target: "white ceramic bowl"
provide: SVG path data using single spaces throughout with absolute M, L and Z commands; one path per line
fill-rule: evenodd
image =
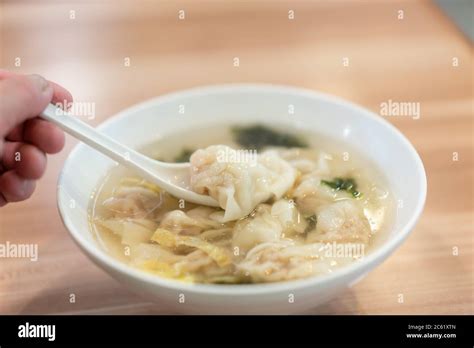
M 232 123 L 249 121 L 286 124 L 291 128 L 302 129 L 339 139 L 361 152 L 383 170 L 395 198 L 403 201 L 403 207 L 399 209 L 388 239 L 378 248 L 361 260 L 328 275 L 281 283 L 243 285 L 222 285 L 188 284 L 166 279 L 134 269 L 116 260 L 104 252 L 95 242 L 88 226 L 87 209 L 91 195 L 103 176 L 114 162 L 83 144 L 78 145 L 70 154 L 61 173 L 58 188 L 58 205 L 64 224 L 82 250 L 98 265 L 125 285 L 172 310 L 187 313 L 293 313 L 306 310 L 325 302 L 362 278 L 391 254 L 403 241 L 413 228 L 422 211 L 426 195 L 426 179 L 423 164 L 414 148 L 400 132 L 380 117 L 360 107 L 332 96 L 292 87 L 265 85 L 245 85 L 237 84 L 196 88 L 159 97 L 133 107 L 108 120 L 99 127 L 101 131 L 130 146 L 136 148 L 149 143 L 164 135 L 178 133 L 182 130 L 225 121 Z M 293 105 L 294 113 L 289 115 L 289 105 Z M 185 113 L 180 113 L 180 105 L 184 105 Z

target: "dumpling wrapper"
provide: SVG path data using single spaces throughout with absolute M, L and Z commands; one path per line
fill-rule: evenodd
M 240 219 L 251 213 L 258 204 L 266 201 L 271 198 L 279 199 L 293 186 L 297 174 L 295 169 L 286 161 L 282 159 L 276 151 L 272 150 L 247 156 L 239 156 L 238 150 L 222 145 L 214 145 L 205 149 L 201 149 L 194 152 L 190 159 L 191 165 L 191 176 L 190 181 L 192 190 L 200 194 L 208 195 L 217 200 L 224 212 L 213 213 L 212 218 L 220 222 L 226 222 Z M 239 159 L 237 162 L 232 159 Z

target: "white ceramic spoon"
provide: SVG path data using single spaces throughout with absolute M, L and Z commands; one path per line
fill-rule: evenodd
M 50 103 L 40 116 L 45 119 L 55 124 L 74 137 L 123 165 L 134 170 L 146 179 L 158 185 L 163 189 L 172 195 L 190 202 L 208 206 L 219 206 L 216 200 L 209 196 L 201 195 L 189 190 L 190 163 L 166 163 L 152 159 L 120 143 L 96 130 L 92 127 L 78 119 L 78 117 L 66 114 Z

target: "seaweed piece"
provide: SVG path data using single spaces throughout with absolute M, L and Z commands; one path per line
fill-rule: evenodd
M 360 198 L 362 194 L 360 193 L 362 192 L 357 191 L 357 185 L 354 179 L 352 178 L 335 178 L 333 181 L 321 180 L 321 183 L 326 185 L 337 191 L 342 190 L 343 190 L 350 193 L 354 198 Z
M 259 124 L 246 126 L 235 126 L 231 128 L 231 131 L 235 141 L 240 145 L 248 149 L 254 149 L 258 151 L 267 146 L 296 147 L 304 148 L 308 146 L 307 142 L 302 138 L 290 133 L 280 132 Z
M 173 161 L 176 163 L 181 163 L 188 162 L 190 161 L 190 157 L 194 152 L 195 151 L 187 148 L 184 148 L 179 155 L 176 156 Z

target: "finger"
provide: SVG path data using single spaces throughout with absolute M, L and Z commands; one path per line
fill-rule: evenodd
M 46 153 L 53 154 L 61 151 L 64 146 L 65 141 L 65 137 L 63 131 L 53 124 L 49 122 L 39 118 L 35 118 L 26 122 L 23 131 L 23 141 L 36 145 L 40 149 Z
M 43 175 L 46 168 L 46 163 L 47 161 L 45 153 L 43 152 L 35 146 L 28 144 L 7 142 L 4 149 L 3 164 L 6 170 L 14 169 L 20 177 L 27 179 L 39 179 Z
M 0 69 L 0 80 L 3 79 L 4 79 L 11 76 L 16 76 L 18 75 L 14 73 L 6 70 Z
M 2 193 L 0 191 L 0 207 L 2 207 L 7 204 L 7 202 L 5 198 L 4 198 Z
M 1 159 L 3 170 L 3 171 L 7 171 L 15 168 L 16 164 L 16 162 L 20 160 L 21 159 L 21 155 L 19 154 L 19 150 L 22 143 L 20 142 L 15 142 L 5 141 L 4 146 L 3 153 Z
M 19 142 L 23 140 L 23 133 L 24 123 L 21 123 L 13 128 L 6 137 L 6 139 L 10 141 L 14 141 Z
M 73 101 L 72 95 L 66 89 L 59 85 L 51 81 L 48 81 L 53 88 L 53 92 L 52 103 L 64 109 Z M 20 141 L 29 141 L 24 139 L 24 124 L 22 123 L 15 127 L 6 137 L 7 140 L 19 142 Z M 54 153 L 59 152 L 62 148 L 62 146 L 57 146 L 57 144 L 53 144 L 53 150 L 49 151 L 42 149 L 44 151 L 50 153 Z M 51 127 L 57 130 L 54 131 L 56 140 L 64 136 L 57 136 L 58 132 L 63 132 L 56 126 Z M 3 72 L 5 75 L 5 72 L 0 70 L 0 80 Z M 10 76 L 14 74 L 6 72 Z M 61 141 L 58 142 L 61 144 Z
M 3 195 L 0 190 L 0 207 L 4 206 L 7 203 Z M 0 177 L 6 170 L 3 165 L 3 164 L 0 163 Z
M 24 200 L 30 197 L 34 191 L 36 185 L 34 180 L 25 179 L 19 176 L 13 169 L 4 173 L 0 177 L 0 192 L 6 202 L 16 202 Z
M 52 99 L 53 93 L 53 88 L 45 79 L 38 75 L 33 75 L 25 76 L 15 75 L 13 76 L 8 76 L 0 80 L 0 136 L 4 137 L 12 131 L 15 126 L 30 118 L 35 117 L 41 113 Z
M 29 142 L 39 147 L 44 152 L 52 154 L 59 152 L 63 148 L 65 141 L 65 137 L 63 131 L 55 125 L 49 122 L 37 117 L 21 124 L 16 127 L 7 135 L 6 139 L 15 142 Z
M 54 92 L 52 100 L 52 103 L 56 104 L 57 103 L 61 103 L 62 105 L 60 106 L 64 106 L 63 104 L 68 104 L 73 102 L 73 98 L 70 92 L 61 86 L 52 81 L 48 81 L 53 88 Z

